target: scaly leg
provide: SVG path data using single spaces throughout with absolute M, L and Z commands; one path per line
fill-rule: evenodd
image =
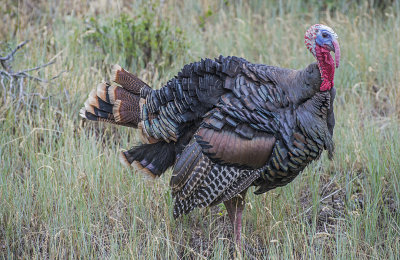
M 242 219 L 242 215 L 245 205 L 245 197 L 247 190 L 247 189 L 230 200 L 224 202 L 224 204 L 226 208 L 233 228 L 234 234 L 234 239 L 237 246 L 238 246 L 239 252 L 241 252 L 242 248 L 241 239 Z

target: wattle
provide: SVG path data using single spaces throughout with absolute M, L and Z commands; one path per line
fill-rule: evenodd
M 331 89 L 334 85 L 335 64 L 329 50 L 316 44 L 315 48 L 316 52 L 316 57 L 320 71 L 321 75 L 322 82 L 321 84 L 320 91 L 326 91 Z

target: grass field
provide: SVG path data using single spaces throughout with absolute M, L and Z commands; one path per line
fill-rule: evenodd
M 169 188 L 170 170 L 153 185 L 145 182 L 142 177 L 119 163 L 118 152 L 140 142 L 133 129 L 83 122 L 78 115 L 88 92 L 102 80 L 109 78 L 111 65 L 118 63 L 139 75 L 152 86 L 159 87 L 179 71 L 184 64 L 206 57 L 216 57 L 220 54 L 241 56 L 252 62 L 301 69 L 314 60 L 302 43 L 304 32 L 312 24 L 321 23 L 331 26 L 339 36 L 342 53 L 341 67 L 336 74 L 337 97 L 335 102 L 336 124 L 334 136 L 336 151 L 333 161 L 329 161 L 326 155 L 311 165 L 290 184 L 259 196 L 249 193 L 244 218 L 243 239 L 246 249 L 241 256 L 245 259 L 400 259 L 400 1 L 360 1 L 349 4 L 345 0 L 317 1 L 252 1 L 166 0 L 161 2 L 99 1 L 61 0 L 57 1 L 5 0 L 0 7 L 0 56 L 7 54 L 19 43 L 25 40 L 31 41 L 16 53 L 12 64 L 14 71 L 27 69 L 55 60 L 53 64 L 30 74 L 45 79 L 56 78 L 46 83 L 25 79 L 18 85 L 4 77 L 0 78 L 0 256 L 6 258 L 52 258 L 220 259 L 232 257 L 233 247 L 230 238 L 230 225 L 223 206 L 198 210 L 178 220 L 172 218 L 172 200 Z

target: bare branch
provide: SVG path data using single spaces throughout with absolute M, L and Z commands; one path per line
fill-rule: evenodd
M 23 42 L 18 45 L 12 52 L 7 55 L 8 56 L 2 57 L 0 55 L 0 61 L 6 61 L 12 59 L 16 52 L 26 44 L 30 41 L 27 40 Z
M 2 71 L 0 68 L 0 83 L 4 91 L 4 101 L 7 101 L 6 96 L 9 95 L 17 101 L 17 107 L 16 111 L 18 110 L 21 104 L 27 105 L 28 101 L 27 97 L 36 96 L 43 100 L 51 98 L 49 96 L 45 97 L 40 93 L 29 93 L 25 92 L 24 79 L 33 80 L 39 82 L 47 83 L 50 82 L 46 79 L 31 75 L 29 72 L 37 71 L 55 63 L 57 55 L 48 62 L 44 64 L 31 68 L 24 69 L 19 71 L 13 71 L 10 62 L 13 61 L 15 55 L 18 50 L 28 43 L 28 41 L 25 41 L 20 44 L 8 54 L 5 56 L 0 56 L 0 63 L 3 69 Z M 64 71 L 62 71 L 56 76 L 50 79 L 50 81 L 60 76 Z M 8 86 L 8 93 L 7 90 L 7 84 Z
M 13 76 L 11 74 L 4 70 L 0 70 L 0 74 L 3 74 L 8 77 L 10 78 Z
M 20 73 L 24 73 L 32 71 L 38 70 L 40 69 L 48 66 L 55 63 L 55 60 L 51 61 L 45 64 L 29 69 L 26 69 L 19 72 Z
M 4 93 L 3 91 L 4 95 L 3 97 L 4 99 L 4 104 L 6 101 L 6 92 L 7 90 L 4 84 L 4 78 L 2 77 L 0 77 L 0 82 L 2 86 Z
M 49 82 L 47 80 L 36 77 L 24 72 L 20 73 L 19 73 L 16 75 L 21 77 L 19 78 L 28 78 L 41 82 L 45 83 Z
M 59 77 L 64 73 L 68 71 L 66 70 L 61 71 L 59 74 L 58 74 L 50 79 L 50 81 L 55 79 Z

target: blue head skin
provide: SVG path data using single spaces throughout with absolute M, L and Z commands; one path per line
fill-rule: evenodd
M 318 45 L 327 49 L 334 52 L 336 51 L 335 46 L 336 41 L 337 43 L 337 37 L 336 33 L 330 31 L 326 29 L 322 29 L 318 31 L 317 38 L 316 37 L 315 41 Z
M 316 32 L 315 43 L 325 49 L 329 51 L 333 51 L 335 54 L 336 68 L 340 67 L 339 66 L 340 56 L 340 49 L 337 35 L 332 29 L 327 26 L 323 25 L 319 25 L 319 27 L 317 31 Z

